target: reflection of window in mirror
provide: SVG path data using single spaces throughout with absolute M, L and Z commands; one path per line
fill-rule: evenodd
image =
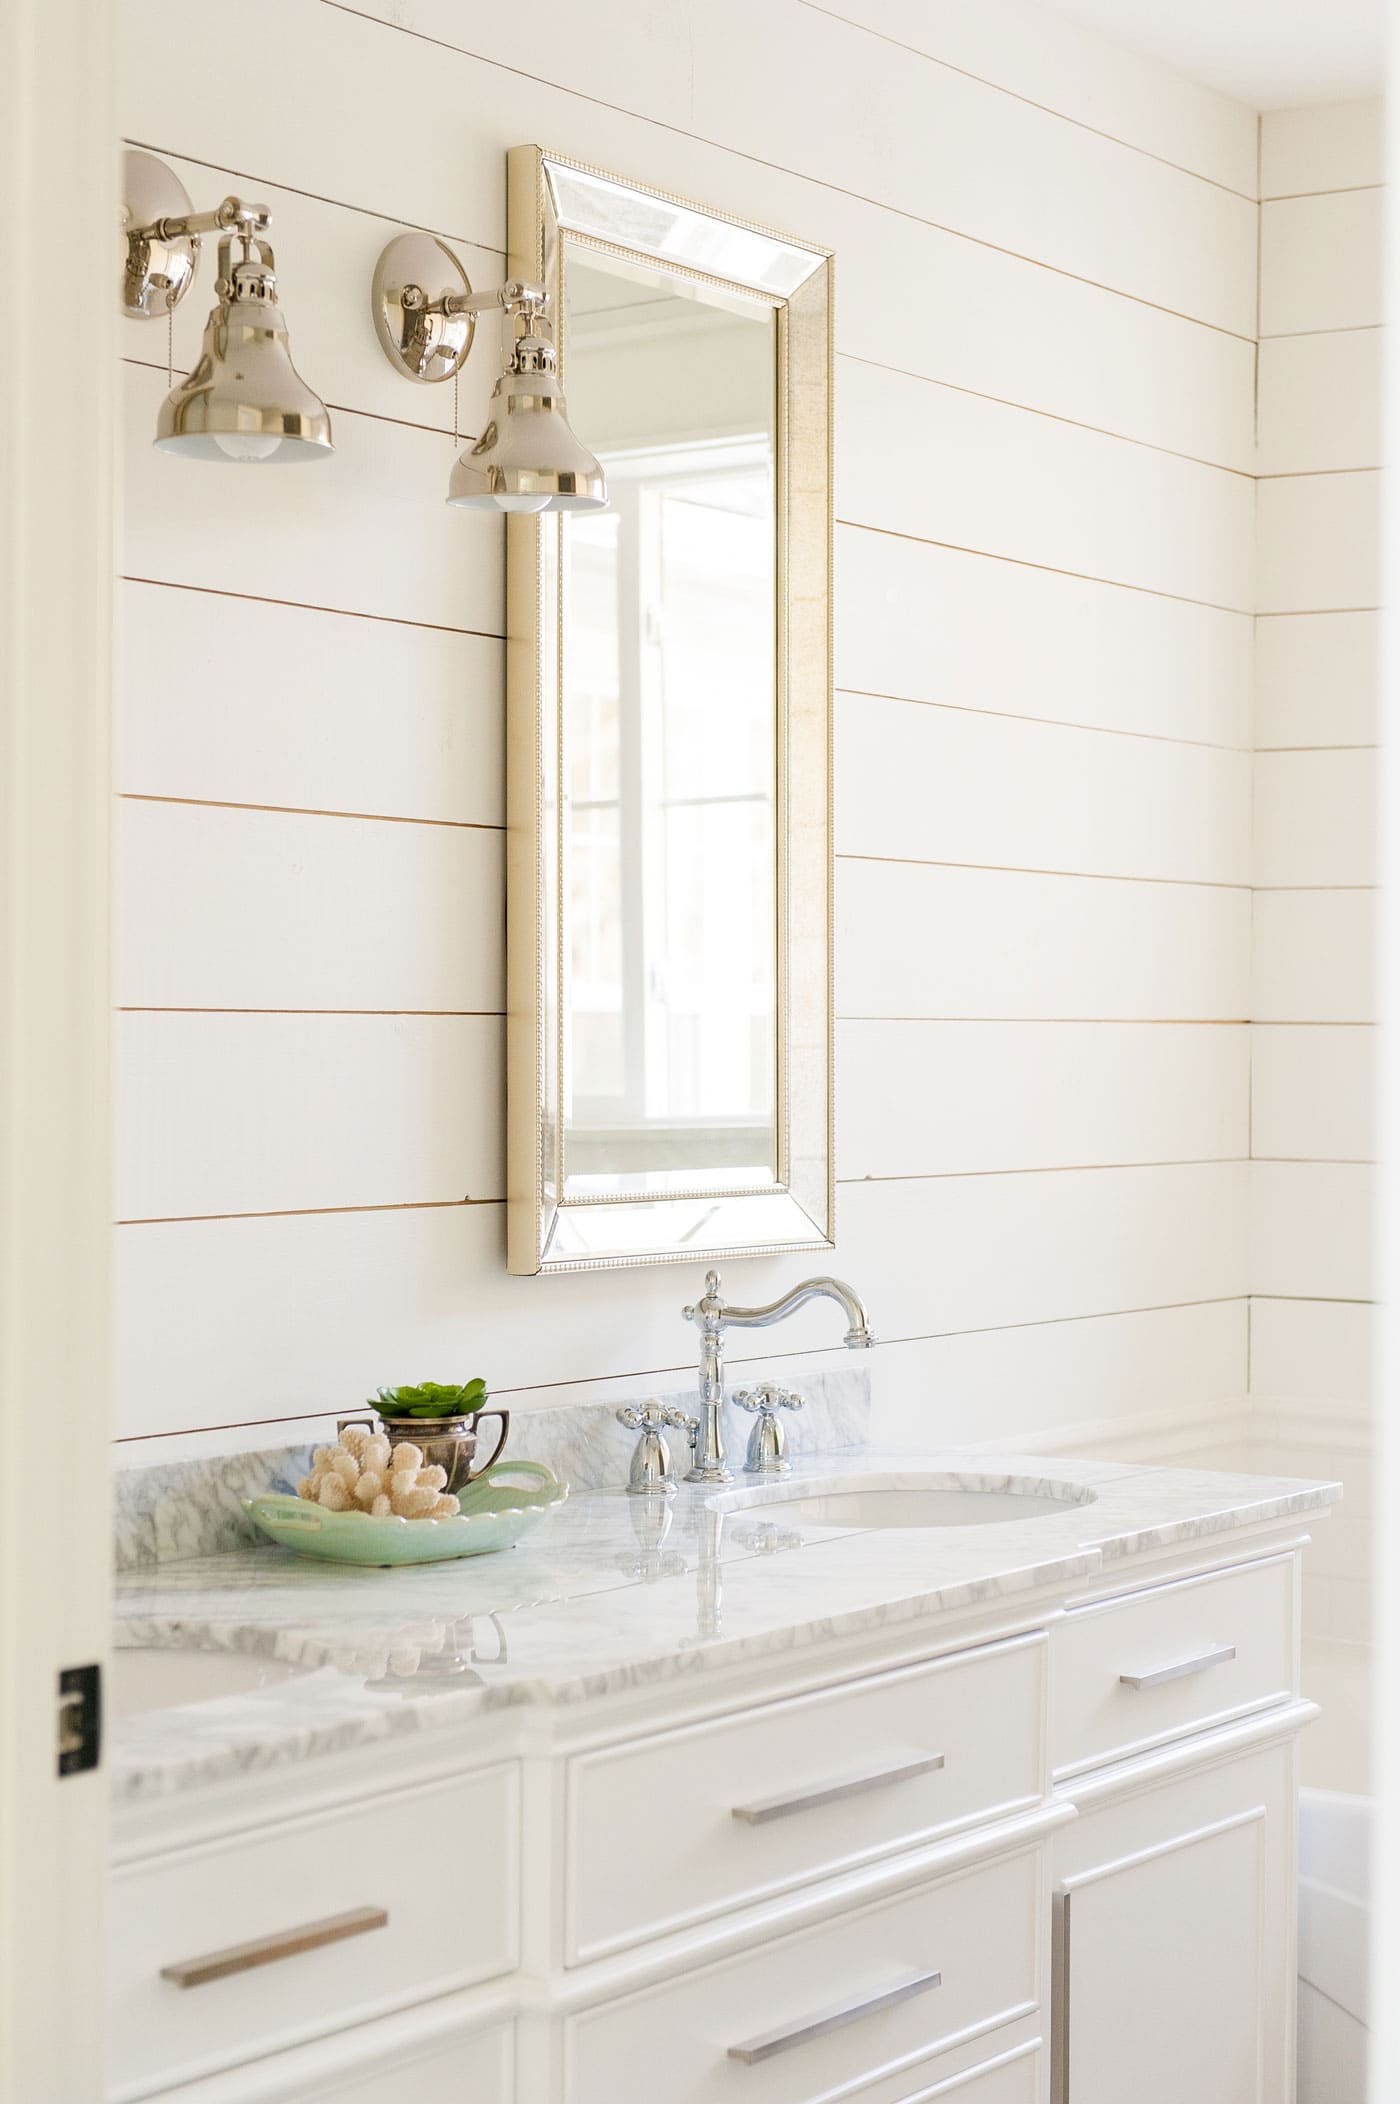
M 566 1171 L 572 1193 L 756 1188 L 774 1183 L 777 1043 L 775 325 L 770 307 L 571 247 L 566 271 L 569 410 L 603 460 L 611 493 L 608 512 L 568 521 L 566 779 L 568 800 Z

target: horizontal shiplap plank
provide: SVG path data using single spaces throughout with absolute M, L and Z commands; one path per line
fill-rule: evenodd
M 1263 113 L 1259 123 L 1260 193 L 1264 199 L 1375 185 L 1384 181 L 1383 102 L 1378 99 L 1331 103 Z
M 454 455 L 448 436 L 359 414 L 333 418 L 334 452 L 322 459 L 264 471 L 183 459 L 156 450 L 152 444 L 165 374 L 127 366 L 124 567 L 128 575 L 500 636 L 504 631 L 504 523 L 484 512 L 447 508 L 446 489 Z M 225 647 L 237 654 L 238 628 L 230 624 Z M 247 674 L 268 677 L 269 668 L 259 665 Z
M 118 886 L 123 904 L 116 965 L 116 999 L 123 1006 L 500 1011 L 503 1007 L 503 844 L 497 831 L 126 801 L 119 808 Z
M 1378 515 L 1381 481 L 1375 473 L 1353 472 L 1264 479 L 1258 486 L 1257 535 L 1257 610 L 1261 613 L 1369 609 L 1378 605 Z
M 1209 1028 L 1153 1024 L 845 1021 L 837 1026 L 838 1175 L 844 1180 L 1131 1163 L 1239 1159 L 1249 1153 L 1249 1069 L 1247 1033 L 1240 1025 Z
M 1249 758 L 1244 752 L 1139 739 L 865 695 L 838 697 L 836 759 L 836 838 L 838 853 L 1094 874 L 1249 885 Z
M 140 794 L 501 825 L 503 818 L 504 645 L 497 640 L 258 601 L 242 601 L 198 591 L 128 582 L 122 600 L 123 650 L 134 674 L 125 683 L 119 722 L 117 787 Z M 250 677 L 249 665 L 266 667 L 267 677 Z
M 1100 1442 L 1111 1422 L 1132 1433 L 1135 1418 L 1196 1406 L 1213 1399 L 1233 1404 L 1247 1389 L 1246 1301 L 1226 1301 L 883 1345 L 873 1392 L 873 1442 L 925 1448 L 930 1440 L 930 1397 L 937 1397 L 938 1439 L 974 1443 L 1022 1438 L 1026 1452 L 1040 1452 L 1040 1440 L 1080 1428 Z
M 1383 193 L 1377 188 L 1267 202 L 1260 209 L 1260 336 L 1375 326 L 1382 320 L 1380 243 Z
M 1252 1031 L 1251 1152 L 1261 1158 L 1367 1162 L 1376 1159 L 1375 1053 L 1377 1032 L 1369 1028 L 1267 1026 Z
M 1260 1021 L 1367 1023 L 1375 1018 L 1374 955 L 1375 895 L 1368 891 L 1320 891 L 1256 892 L 1254 901 L 1253 1016 Z
M 847 1017 L 1238 1020 L 1248 1014 L 1250 901 L 1242 891 L 844 860 L 837 868 L 837 1011 Z
M 957 396 L 917 378 L 843 361 L 839 374 L 836 507 L 838 519 L 1241 610 L 1251 607 L 1250 529 L 1254 486 L 1242 476 L 1178 459 L 987 401 Z
M 1370 1393 L 1375 1317 L 1373 1309 L 1337 1303 L 1278 1300 L 1260 1296 L 1253 1301 L 1251 1312 L 1252 1387 L 1260 1397 L 1325 1401 L 1362 1400 Z
M 1255 627 L 1255 740 L 1257 749 L 1315 746 L 1356 746 L 1376 743 L 1378 615 L 1369 611 L 1258 618 Z
M 1265 1296 L 1365 1300 L 1373 1293 L 1372 1255 L 1374 1170 L 1361 1164 L 1256 1161 L 1251 1165 L 1252 1291 Z
M 1261 888 L 1370 885 L 1376 883 L 1376 754 L 1358 749 L 1262 753 L 1256 756 L 1254 798 L 1255 884 Z
M 115 1207 L 119 1219 L 148 1219 L 379 1204 L 497 1199 L 503 1195 L 503 1021 L 478 1017 L 127 1013 L 117 1018 Z
M 1251 618 L 849 526 L 837 532 L 836 643 L 838 684 L 851 690 L 1242 748 L 1248 746 Z
M 1265 475 L 1376 467 L 1380 464 L 1380 379 L 1382 336 L 1379 330 L 1354 330 L 1266 339 L 1259 349 L 1259 472 Z
M 680 11 L 684 30 L 663 62 L 628 10 L 584 18 L 565 0 L 545 0 L 527 19 L 505 9 L 464 23 L 456 0 L 366 0 L 365 13 L 468 51 L 456 66 L 474 73 L 484 56 L 745 154 L 938 221 L 948 227 L 1219 326 L 1249 332 L 1245 277 L 1254 234 L 1250 202 L 1028 104 L 793 0 L 755 11 L 742 0 L 694 0 Z
M 959 0 L 815 0 L 824 10 L 861 24 L 945 64 L 973 72 L 987 82 L 1243 194 L 1256 193 L 1257 121 L 1254 110 L 1032 0 L 1001 0 L 997 6 L 968 7 Z
M 460 1365 L 464 1348 L 495 1390 L 656 1369 L 685 1373 L 694 1360 L 677 1308 L 688 1274 L 679 1266 L 533 1280 L 504 1273 L 501 1207 L 452 1207 L 125 1227 L 117 1233 L 116 1423 L 119 1437 L 329 1410 L 380 1380 L 399 1378 L 410 1344 L 414 1369 Z M 1213 1165 L 856 1186 L 842 1194 L 836 1263 L 866 1294 L 879 1335 L 893 1338 L 1239 1295 L 1243 1290 L 1244 1168 Z M 727 1265 L 725 1287 L 746 1299 L 764 1300 L 803 1276 L 811 1261 L 795 1255 Z M 830 1309 L 814 1306 L 791 1322 L 792 1351 L 831 1343 Z

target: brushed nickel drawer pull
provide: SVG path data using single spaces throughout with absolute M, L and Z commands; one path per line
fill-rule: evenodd
M 752 2065 L 831 2032 L 847 2024 L 891 2007 L 941 1984 L 941 1971 L 936 1970 L 914 1975 L 879 1993 L 841 2004 L 827 2012 L 789 2030 L 768 2032 L 728 2049 L 728 2057 Z
M 1142 1674 L 1123 1674 L 1119 1676 L 1120 1684 L 1135 1690 L 1149 1689 L 1199 1673 L 1236 1658 L 1236 1646 L 1221 1644 L 1201 1653 Z
M 363 1907 L 192 1959 L 161 1967 L 161 1977 L 181 1988 L 195 1987 L 388 1926 L 388 1911 L 378 1907 Z
M 746 1824 L 758 1825 L 845 1799 L 943 1768 L 946 1757 L 939 1752 L 839 1780 L 809 1792 L 790 1797 L 775 1797 L 733 1807 L 730 1816 Z

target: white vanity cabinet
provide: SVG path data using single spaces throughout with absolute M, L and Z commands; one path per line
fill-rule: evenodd
M 161 2095 L 174 2104 L 952 2104 L 1289 2104 L 1292 2094 L 1295 1736 L 1312 1712 L 1296 1695 L 1298 1535 L 1280 1521 L 1219 1543 L 1131 1558 L 1078 1594 L 1048 1589 L 850 1639 L 574 1705 L 504 1709 L 478 1723 L 336 1756 L 333 1805 L 319 1807 L 315 1763 L 296 1767 L 293 1809 L 269 1824 L 278 1776 L 243 1785 L 202 1840 L 193 1802 L 167 1837 L 149 1816 L 115 1876 L 114 2104 Z M 182 1989 L 169 1966 L 367 1903 L 382 1906 L 387 1923 L 327 1948 L 288 1948 L 277 1962 Z M 415 1837 L 441 1873 L 424 1884 L 404 1868 Z

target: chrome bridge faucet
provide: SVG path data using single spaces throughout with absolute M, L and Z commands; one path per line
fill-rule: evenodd
M 734 1480 L 726 1461 L 722 1417 L 724 1395 L 723 1334 L 728 1327 L 761 1328 L 776 1324 L 816 1297 L 833 1299 L 844 1312 L 848 1325 L 844 1342 L 850 1349 L 869 1348 L 874 1342 L 863 1301 L 848 1285 L 826 1275 L 803 1281 L 776 1302 L 760 1307 L 740 1307 L 723 1301 L 718 1272 L 706 1274 L 704 1298 L 683 1310 L 684 1319 L 694 1323 L 701 1333 L 699 1380 L 700 1415 L 689 1425 L 694 1459 L 685 1480 L 713 1484 Z

